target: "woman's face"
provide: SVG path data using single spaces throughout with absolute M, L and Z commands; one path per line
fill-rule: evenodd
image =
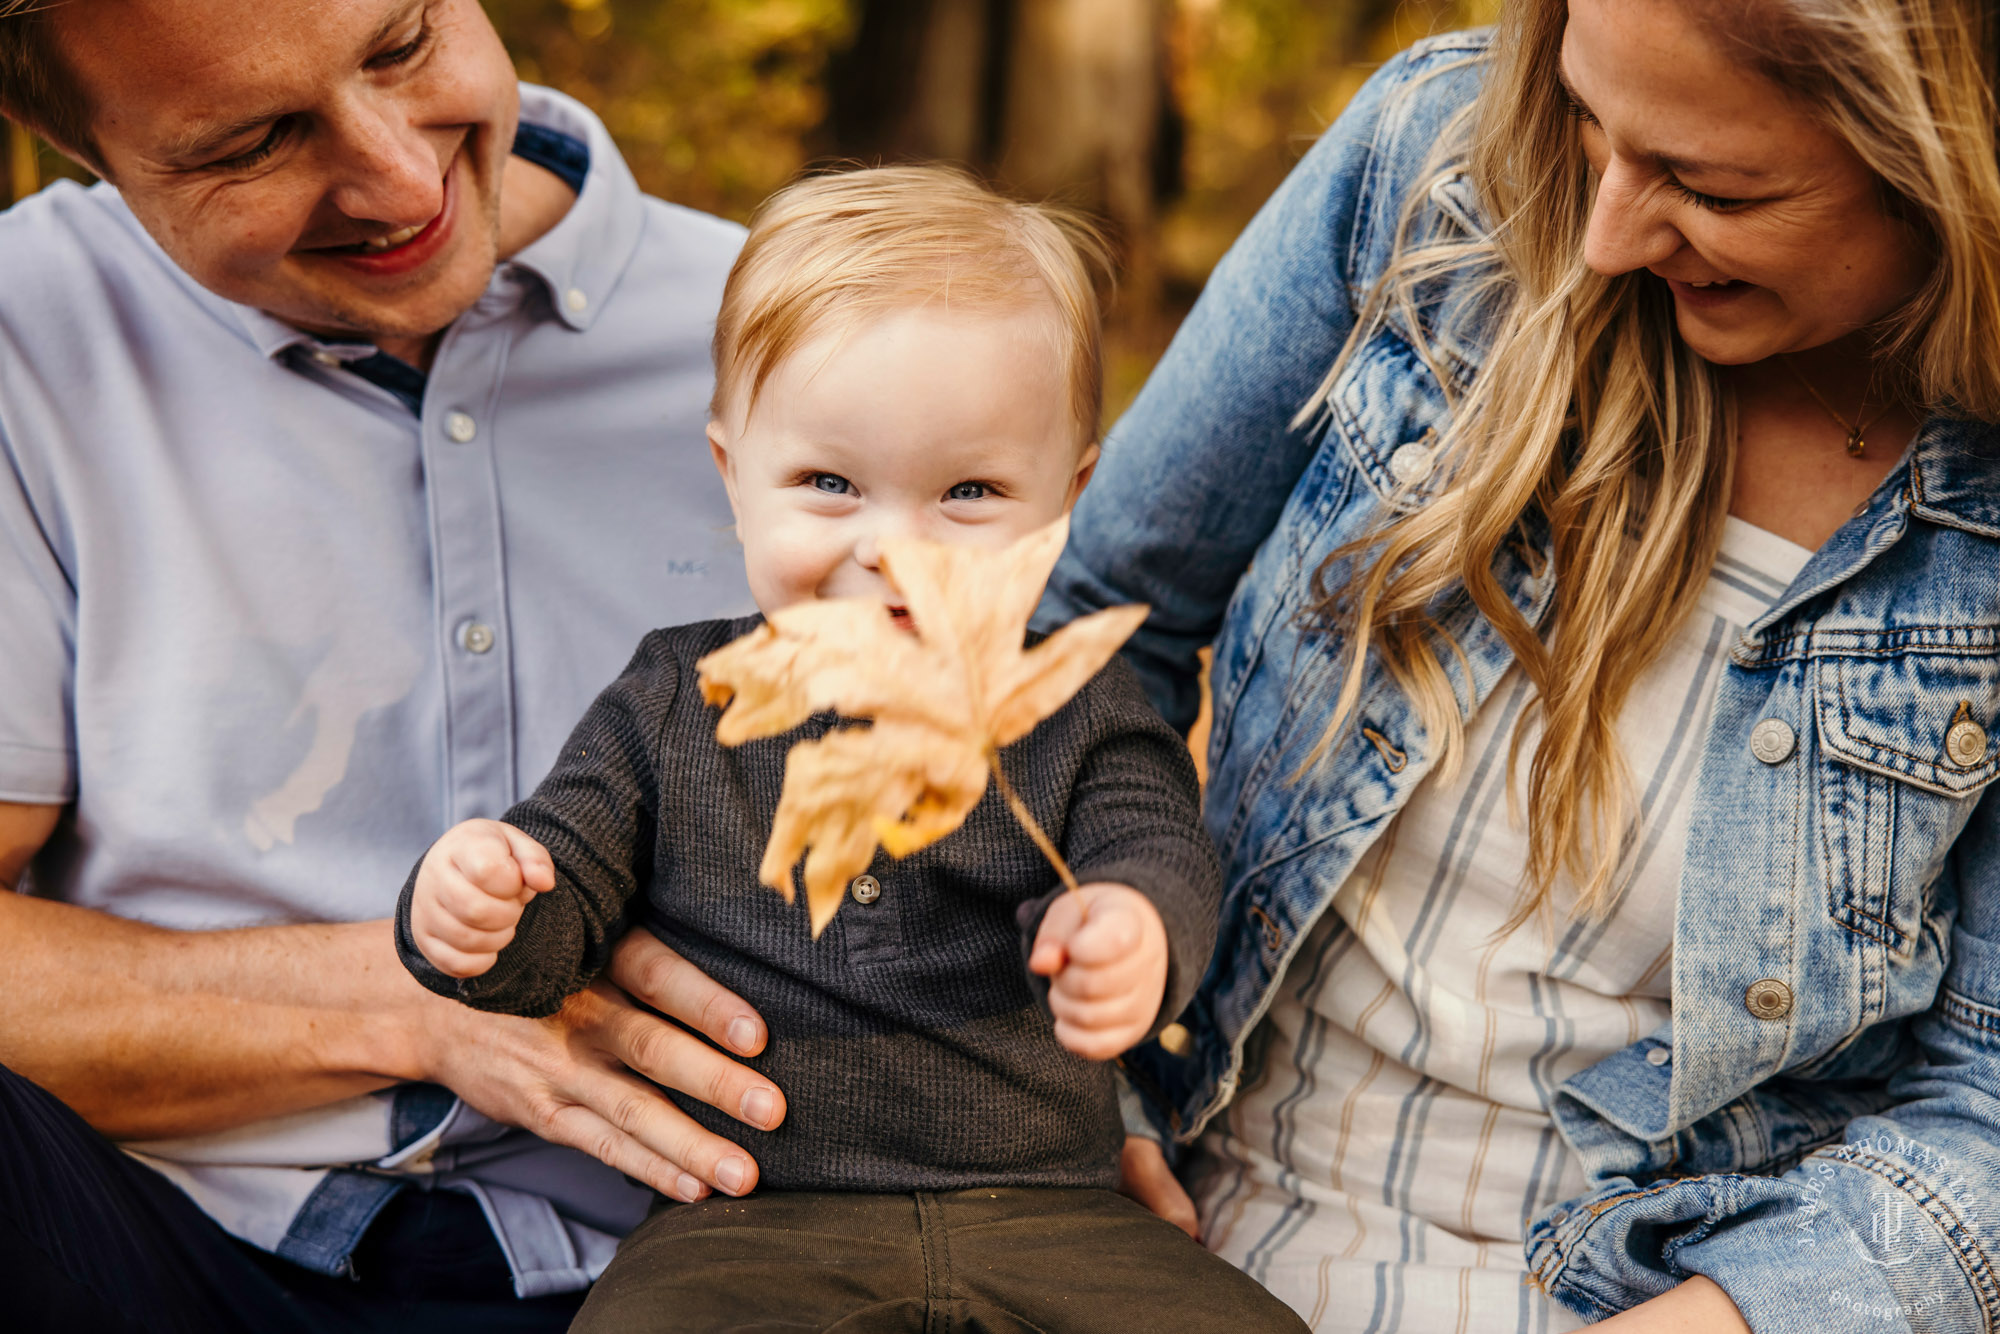
M 1875 176 L 1843 140 L 1815 120 L 1780 85 L 1724 56 L 1684 0 L 1570 0 L 1560 71 L 1579 117 L 1581 141 L 1598 181 L 1585 242 L 1585 260 L 1595 271 L 1612 276 L 1644 269 L 1664 282 L 1673 295 L 1679 332 L 1692 349 L 1715 364 L 1741 364 L 1828 344 L 1888 314 L 1915 292 L 1929 265 L 1920 236 L 1885 212 Z

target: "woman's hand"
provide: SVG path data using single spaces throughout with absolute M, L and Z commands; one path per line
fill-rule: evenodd
M 1751 1329 L 1725 1291 L 1711 1280 L 1697 1275 L 1662 1295 L 1592 1326 L 1593 1331 L 1607 1331 L 1611 1334 L 1752 1334 Z
M 1189 1195 L 1169 1167 L 1158 1142 L 1143 1135 L 1127 1136 L 1121 1155 L 1119 1191 L 1195 1239 L 1200 1240 L 1197 1213 Z
M 700 1099 L 748 1124 L 767 1131 L 781 1123 L 787 1109 L 781 1091 L 695 1034 L 746 1057 L 763 1050 L 767 1030 L 753 1009 L 644 930 L 634 930 L 618 944 L 607 978 L 569 999 L 557 1015 L 541 1020 L 486 1014 L 419 990 L 417 1077 L 441 1083 L 487 1116 L 585 1152 L 677 1200 L 701 1199 L 713 1187 L 738 1196 L 756 1185 L 758 1166 L 742 1148 L 703 1129 L 646 1081 L 650 1080 Z M 684 1029 L 634 1004 L 634 998 L 688 1028 Z

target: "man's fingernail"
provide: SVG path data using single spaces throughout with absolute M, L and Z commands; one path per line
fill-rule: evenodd
M 682 1173 L 676 1183 L 676 1195 L 685 1202 L 692 1202 L 699 1198 L 703 1184 L 696 1178 L 690 1174 Z
M 770 1090 L 763 1087 L 754 1087 L 746 1092 L 742 1100 L 742 1112 L 745 1120 L 758 1127 L 768 1127 L 775 1113 L 775 1100 Z
M 733 1194 L 740 1193 L 748 1182 L 749 1166 L 746 1160 L 734 1156 L 721 1161 L 716 1168 L 716 1181 L 726 1190 Z
M 738 1017 L 730 1023 L 727 1032 L 728 1039 L 733 1048 L 746 1055 L 755 1049 L 758 1038 L 758 1029 L 756 1023 L 745 1017 Z

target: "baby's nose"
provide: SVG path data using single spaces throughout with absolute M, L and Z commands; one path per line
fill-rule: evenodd
M 878 535 L 872 530 L 859 537 L 854 549 L 854 558 L 859 565 L 872 572 L 878 571 L 880 563 L 880 544 Z

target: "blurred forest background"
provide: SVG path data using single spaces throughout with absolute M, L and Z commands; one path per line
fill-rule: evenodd
M 1105 219 L 1119 243 L 1123 271 L 1111 317 L 1110 414 L 1129 401 L 1223 250 L 1375 65 L 1421 36 L 1491 19 L 1499 0 L 485 0 L 524 77 L 570 93 L 600 112 L 649 193 L 741 220 L 770 192 L 813 163 L 931 158 L 958 160 L 1020 195 L 1060 199 Z M 10 126 L 0 205 L 79 170 Z

